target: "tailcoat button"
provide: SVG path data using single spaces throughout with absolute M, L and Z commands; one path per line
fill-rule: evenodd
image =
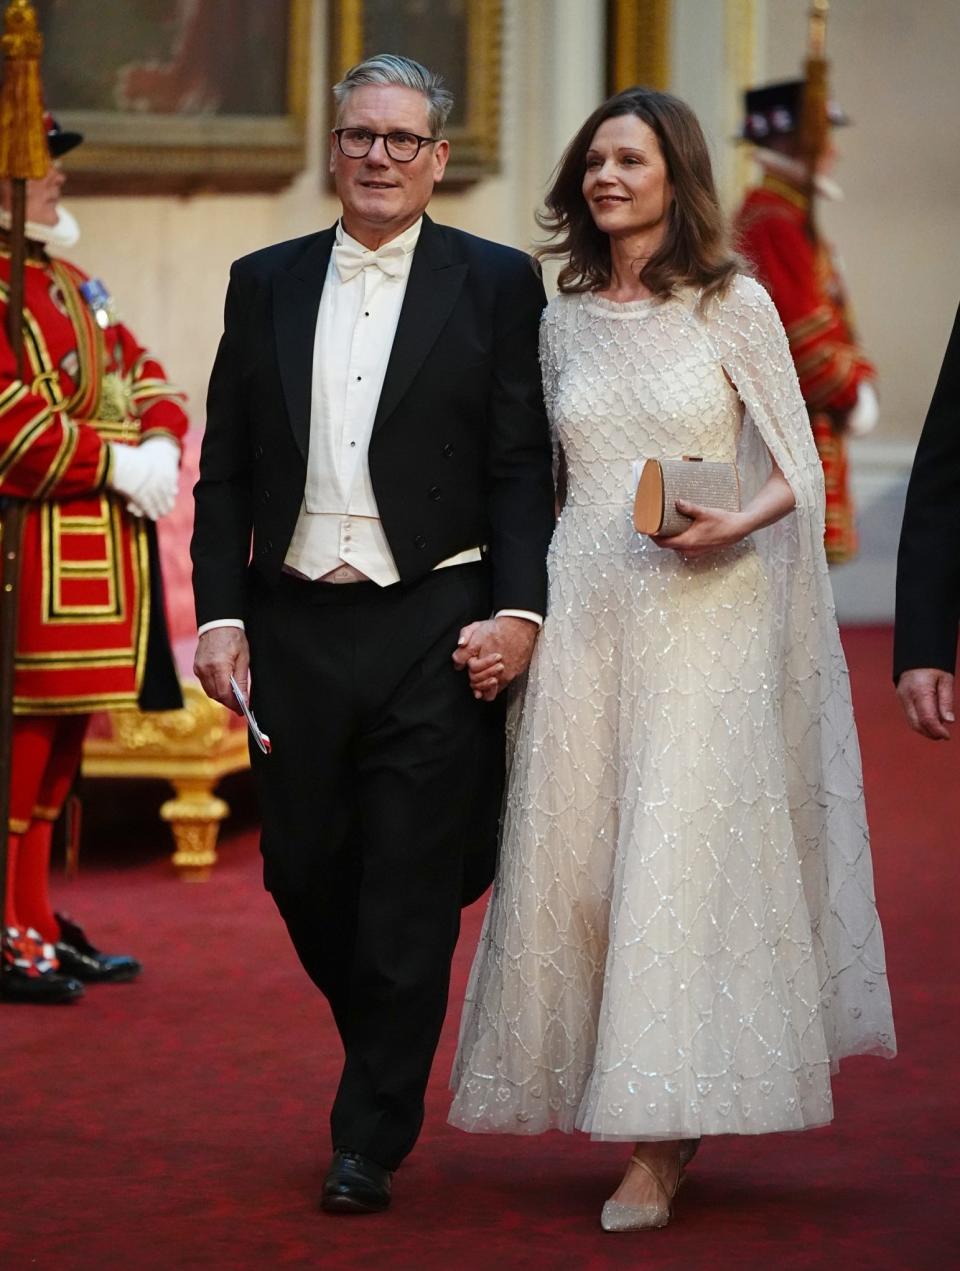
M 439 486 L 433 485 L 428 492 L 429 498 L 434 501 L 438 501 L 441 497 L 441 490 Z
M 418 549 L 424 549 L 426 546 L 426 539 L 422 534 L 418 534 L 413 540 L 414 546 Z
M 447 442 L 442 445 L 441 450 L 442 455 L 446 458 L 452 457 L 454 450 L 453 445 L 449 442 Z

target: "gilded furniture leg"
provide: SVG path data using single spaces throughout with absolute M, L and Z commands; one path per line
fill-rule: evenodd
M 216 846 L 220 823 L 229 813 L 228 803 L 213 794 L 214 780 L 202 777 L 171 779 L 177 796 L 163 803 L 160 810 L 161 817 L 170 824 L 175 844 L 172 863 L 186 881 L 205 881 L 217 859 Z

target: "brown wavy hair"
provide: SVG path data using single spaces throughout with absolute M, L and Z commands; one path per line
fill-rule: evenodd
M 545 210 L 537 214 L 537 223 L 556 240 L 538 247 L 536 258 L 567 258 L 557 280 L 560 291 L 570 293 L 600 290 L 609 285 L 611 273 L 610 238 L 596 226 L 582 191 L 587 155 L 598 127 L 607 119 L 632 114 L 648 124 L 657 137 L 674 191 L 663 242 L 639 272 L 639 279 L 654 295 L 666 300 L 682 285 L 702 287 L 701 305 L 715 295 L 722 295 L 735 275 L 747 269 L 730 245 L 725 221 L 717 197 L 708 150 L 700 124 L 689 106 L 670 94 L 643 87 L 632 87 L 609 98 L 590 115 L 564 152 L 545 199 Z

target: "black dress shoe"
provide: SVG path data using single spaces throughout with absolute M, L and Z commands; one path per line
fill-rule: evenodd
M 47 943 L 32 929 L 7 928 L 3 933 L 0 948 L 2 963 L 0 970 L 0 1002 L 16 1004 L 63 1004 L 76 1001 L 84 995 L 83 985 L 76 979 L 60 973 L 52 946 Z
M 32 975 L 17 967 L 7 967 L 0 976 L 0 1001 L 15 1004 L 65 1004 L 79 1000 L 84 994 L 83 985 L 76 979 L 50 971 Z
M 128 982 L 137 978 L 142 970 L 142 964 L 136 959 L 128 955 L 110 955 L 101 952 L 91 944 L 80 927 L 58 912 L 56 916 L 61 936 L 54 946 L 61 972 L 87 983 L 115 983 Z
M 389 1207 L 391 1198 L 391 1173 L 378 1164 L 358 1153 L 338 1148 L 334 1153 L 331 1167 L 324 1182 L 321 1203 L 321 1208 L 327 1212 L 338 1214 L 373 1213 L 383 1211 Z

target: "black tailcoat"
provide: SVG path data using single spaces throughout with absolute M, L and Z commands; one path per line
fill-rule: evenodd
M 536 354 L 538 319 L 545 303 L 542 285 L 529 256 L 434 222 L 424 216 L 368 451 L 371 477 L 384 530 L 403 582 L 415 581 L 442 560 L 479 543 L 489 548 L 494 607 L 546 611 L 545 549 L 553 527 L 549 447 Z M 227 297 L 224 332 L 210 384 L 192 550 L 198 623 L 244 615 L 251 536 L 253 569 L 268 586 L 277 582 L 303 498 L 309 440 L 313 352 L 317 312 L 336 230 L 272 246 L 234 263 Z

